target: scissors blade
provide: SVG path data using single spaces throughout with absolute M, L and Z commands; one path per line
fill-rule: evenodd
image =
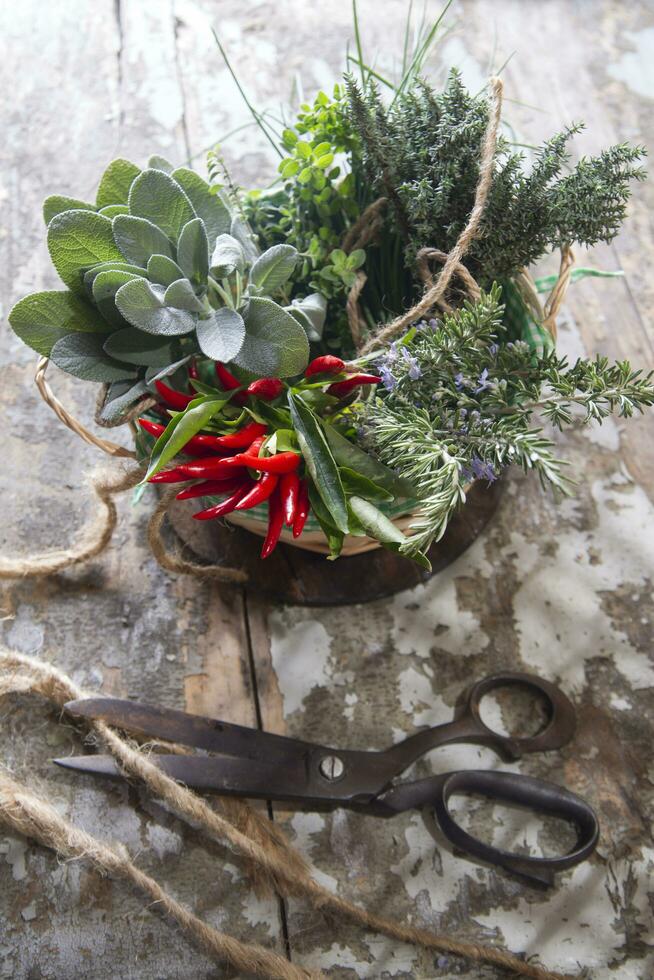
M 65 710 L 74 717 L 101 721 L 129 732 L 246 759 L 261 759 L 270 764 L 282 765 L 303 759 L 307 753 L 323 749 L 319 745 L 172 709 L 108 697 L 96 697 L 67 702 Z
M 199 791 L 243 797 L 280 800 L 307 801 L 306 770 L 300 761 L 281 769 L 264 762 L 226 756 L 215 757 L 172 755 L 160 755 L 152 753 L 147 758 L 173 779 Z M 126 777 L 111 755 L 88 755 L 53 759 L 54 763 L 63 768 L 97 776 L 119 779 Z

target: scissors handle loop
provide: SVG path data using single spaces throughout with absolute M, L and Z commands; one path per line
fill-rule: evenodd
M 523 754 L 554 750 L 560 748 L 569 742 L 573 736 L 576 727 L 574 707 L 565 694 L 553 684 L 534 675 L 516 672 L 499 672 L 481 680 L 468 689 L 462 701 L 457 707 L 454 724 L 462 725 L 469 739 L 486 744 L 508 759 L 514 760 L 520 758 Z M 524 737 L 507 735 L 496 732 L 485 723 L 481 716 L 481 701 L 491 691 L 510 686 L 526 687 L 543 698 L 547 704 L 548 720 L 544 728 L 534 735 Z
M 437 820 L 444 834 L 454 846 L 484 861 L 525 877 L 536 884 L 550 886 L 553 882 L 554 873 L 576 865 L 591 855 L 598 841 L 599 827 L 595 812 L 585 801 L 565 788 L 537 779 L 507 772 L 470 770 L 446 774 L 435 779 L 439 782 L 434 802 Z M 527 807 L 539 813 L 560 818 L 577 828 L 577 840 L 572 849 L 563 855 L 552 857 L 536 857 L 518 854 L 490 845 L 472 836 L 455 821 L 448 806 L 451 796 L 458 793 L 472 793 L 500 802 Z

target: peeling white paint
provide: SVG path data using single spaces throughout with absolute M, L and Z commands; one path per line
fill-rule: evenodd
M 533 547 L 518 532 L 513 535 L 521 571 L 521 583 L 514 598 L 514 608 L 522 658 L 529 666 L 548 676 L 560 676 L 569 689 L 579 690 L 584 682 L 584 660 L 593 656 L 610 656 L 635 690 L 654 684 L 654 669 L 647 655 L 635 650 L 626 635 L 614 627 L 601 605 L 601 593 L 614 590 L 624 583 L 644 584 L 652 572 L 649 534 L 654 522 L 654 507 L 643 490 L 635 485 L 627 485 L 617 472 L 611 480 L 594 482 L 591 489 L 597 508 L 599 526 L 590 532 L 576 532 L 566 527 L 557 538 L 558 551 L 554 557 L 536 555 Z M 592 561 L 589 552 L 591 548 L 602 557 L 600 561 Z
M 633 92 L 638 95 L 650 100 L 654 99 L 654 27 L 647 27 L 637 32 L 627 31 L 622 36 L 633 49 L 624 51 L 619 60 L 607 66 L 607 71 L 612 78 L 622 82 Z
M 274 669 L 278 679 L 284 702 L 284 714 L 288 716 L 302 707 L 305 699 L 314 688 L 328 686 L 330 682 L 329 665 L 332 640 L 323 624 L 314 619 L 301 619 L 289 627 L 285 621 L 283 612 L 275 611 L 270 616 L 269 623 L 271 634 L 271 654 Z

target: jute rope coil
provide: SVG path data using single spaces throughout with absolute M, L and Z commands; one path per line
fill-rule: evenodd
M 103 722 L 94 722 L 92 728 L 126 773 L 141 779 L 155 795 L 166 802 L 177 814 L 233 848 L 266 875 L 280 894 L 306 897 L 316 908 L 337 913 L 363 927 L 398 941 L 489 964 L 501 970 L 538 980 L 562 980 L 562 975 L 523 960 L 503 949 L 458 941 L 378 916 L 328 891 L 311 876 L 302 857 L 292 847 L 278 828 L 266 833 L 267 818 L 256 815 L 246 831 L 240 829 L 191 790 L 169 778 L 150 761 L 144 748 L 123 738 Z M 67 857 L 84 857 L 102 871 L 123 876 L 155 900 L 191 936 L 215 956 L 257 976 L 291 978 L 316 977 L 262 947 L 245 944 L 204 924 L 167 893 L 158 883 L 138 870 L 125 850 L 115 848 L 86 835 L 59 815 L 51 805 L 23 786 L 5 770 L 0 770 L 0 819 L 15 830 L 33 838 Z M 15 691 L 35 691 L 61 707 L 67 701 L 85 695 L 70 678 L 48 663 L 7 650 L 0 650 L 0 695 Z

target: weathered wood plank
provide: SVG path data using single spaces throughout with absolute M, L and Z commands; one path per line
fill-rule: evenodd
M 1 304 L 4 313 L 25 291 L 59 286 L 45 249 L 40 204 L 46 193 L 63 192 L 92 200 L 99 176 L 109 160 L 122 154 L 142 164 L 152 151 L 183 161 L 188 155 L 172 5 L 104 3 L 6 5 L 0 13 L 6 48 L 0 68 L 3 92 L 13 94 L 2 102 Z M 44 582 L 5 583 L 2 587 L 2 639 L 7 645 L 54 660 L 86 686 L 253 723 L 255 712 L 245 648 L 245 624 L 240 596 L 222 598 L 215 588 L 165 576 L 149 556 L 143 527 L 154 497 L 132 510 L 128 500 L 120 502 L 120 524 L 112 549 L 91 567 Z M 80 865 L 59 867 L 54 856 L 19 839 L 0 837 L 3 860 L 0 929 L 1 971 L 5 976 L 152 977 L 222 976 L 227 974 L 144 908 L 142 900 L 119 883 L 103 881 Z M 0 757 L 55 798 L 68 815 L 99 836 L 123 840 L 145 868 L 208 920 L 223 928 L 268 944 L 280 944 L 277 902 L 250 900 L 238 862 L 218 845 L 208 844 L 135 789 L 96 786 L 53 770 L 50 756 L 80 750 L 80 740 L 33 700 L 3 702 Z M 6 426 L 2 479 L 3 518 L 0 547 L 10 554 L 62 546 L 93 513 L 83 474 L 98 461 L 96 452 L 58 425 L 31 386 L 35 359 L 6 328 L 2 333 L 2 407 L 12 426 Z M 52 384 L 66 405 L 86 421 L 92 417 L 94 389 L 52 370 Z

